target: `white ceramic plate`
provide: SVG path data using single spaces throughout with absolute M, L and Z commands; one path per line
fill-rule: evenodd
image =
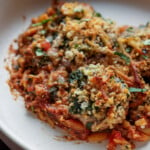
M 22 32 L 24 31 L 29 24 L 30 19 L 34 16 L 36 16 L 45 11 L 45 10 L 50 4 L 50 0 L 0 0 L 0 130 L 9 138 L 19 145 L 24 149 L 37 150 L 47 150 L 51 149 L 56 150 L 60 149 L 63 150 L 80 150 L 84 149 L 89 150 L 94 150 L 105 149 L 104 144 L 89 144 L 85 143 L 79 144 L 75 144 L 75 142 L 67 142 L 55 140 L 55 137 L 62 135 L 60 131 L 51 129 L 48 125 L 40 121 L 27 112 L 24 107 L 23 100 L 14 101 L 11 95 L 8 87 L 6 82 L 8 75 L 4 68 L 4 63 L 3 61 L 6 55 L 9 45 L 12 41 L 15 38 Z M 93 5 L 95 9 L 102 13 L 104 17 L 109 17 L 116 21 L 120 24 L 127 24 L 136 25 L 145 23 L 150 20 L 150 1 L 148 0 L 136 1 L 138 0 L 128 0 L 124 1 L 118 0 L 102 0 L 104 1 L 96 0 L 92 0 L 88 2 Z M 138 146 L 138 149 L 145 150 L 150 150 L 150 143 Z M 23 16 L 27 16 L 27 20 L 23 20 Z

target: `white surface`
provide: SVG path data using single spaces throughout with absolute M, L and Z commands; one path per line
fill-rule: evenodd
M 27 112 L 24 107 L 23 101 L 21 100 L 14 101 L 11 95 L 8 87 L 6 83 L 7 77 L 8 79 L 7 73 L 4 68 L 4 64 L 3 60 L 6 55 L 8 47 L 12 40 L 17 37 L 20 33 L 24 31 L 29 24 L 30 17 L 36 16 L 44 11 L 50 4 L 50 0 L 0 0 L 0 130 L 12 140 L 23 148 L 31 150 L 47 150 L 51 149 L 56 150 L 62 149 L 60 150 L 80 150 L 84 149 L 89 150 L 94 150 L 105 149 L 104 144 L 90 144 L 84 143 L 80 144 L 76 144 L 73 142 L 68 142 L 58 141 L 54 139 L 56 135 L 57 136 L 61 135 L 60 131 L 51 129 L 48 125 L 40 121 Z M 96 0 L 92 0 L 88 3 L 92 3 L 96 10 L 102 13 L 104 17 L 109 17 L 116 21 L 120 24 L 128 24 L 135 25 L 143 23 L 145 24 L 148 21 L 150 21 L 150 1 L 148 0 L 136 1 L 138 0 L 125 0 L 106 0 L 101 1 Z M 143 144 L 137 149 L 144 150 L 150 150 L 150 144 Z M 22 16 L 26 16 L 27 20 L 23 22 Z

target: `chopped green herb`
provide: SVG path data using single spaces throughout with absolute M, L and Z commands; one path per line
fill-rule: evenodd
M 46 40 L 51 43 L 53 40 L 53 36 L 50 36 L 46 37 Z
M 77 80 L 81 80 L 84 76 L 82 72 L 79 70 L 72 72 L 69 77 L 69 82 L 73 82 Z
M 42 30 L 38 33 L 42 34 L 40 35 L 44 35 L 48 32 L 46 30 Z
M 130 96 L 130 94 L 127 94 L 127 98 L 131 97 Z
M 70 103 L 72 104 L 69 109 L 69 112 L 73 114 L 80 114 L 82 110 L 81 108 L 81 104 L 79 103 L 77 98 L 73 98 L 73 101 Z
M 148 59 L 149 57 L 145 55 L 143 55 L 141 56 L 145 59 Z
M 49 93 L 53 93 L 57 91 L 59 89 L 56 87 L 51 87 L 49 91 Z
M 125 148 L 128 150 L 130 147 L 127 145 L 125 145 Z
M 142 51 L 145 55 L 147 53 L 147 49 L 143 48 L 145 49 L 142 49 Z
M 69 81 L 70 83 L 77 82 L 79 87 L 83 87 L 84 86 L 84 82 L 86 82 L 86 78 L 87 79 L 85 75 L 79 70 L 72 72 L 69 77 Z
M 118 41 L 115 41 L 114 43 L 114 47 L 119 47 L 119 45 Z
M 120 78 L 116 77 L 114 78 L 113 78 L 116 82 L 121 83 L 122 81 Z
M 44 20 L 41 22 L 34 24 L 32 24 L 32 27 L 40 26 L 49 22 L 50 21 L 52 21 L 52 19 L 47 19 L 45 20 Z
M 87 106 L 86 111 L 90 112 L 90 114 L 92 114 L 93 108 L 93 101 L 90 100 L 88 104 L 88 108 Z
M 137 88 L 133 87 L 130 87 L 129 90 L 131 92 L 146 92 L 148 90 L 146 89 Z
M 79 23 L 86 22 L 90 21 L 92 19 L 84 18 L 86 19 L 79 20 Z
M 86 128 L 90 130 L 91 130 L 91 128 L 93 124 L 93 122 L 89 122 L 86 124 Z
M 113 80 L 115 79 L 113 78 L 117 78 L 115 76 L 111 76 L 110 79 Z
M 80 20 L 82 21 L 86 21 L 84 22 L 89 21 L 92 19 L 85 18 L 85 19 Z
M 97 12 L 94 12 L 93 16 L 96 17 L 102 17 L 101 13 Z
M 116 52 L 113 54 L 120 56 L 120 58 L 124 59 L 128 65 L 129 63 L 130 65 L 130 58 L 122 53 L 118 52 Z
M 60 76 L 58 79 L 58 83 L 60 84 L 64 84 L 65 80 L 64 78 Z
M 127 46 L 125 50 L 126 50 L 127 53 L 130 53 L 132 51 L 132 47 L 131 46 Z
M 127 88 L 126 84 L 122 81 L 124 80 L 119 79 L 121 78 L 115 77 L 114 76 L 113 80 L 118 83 L 121 83 L 121 87 L 123 88 Z
M 150 46 L 150 39 L 143 41 L 143 44 L 147 46 Z
M 134 27 L 133 29 L 133 27 L 130 27 L 126 29 L 126 31 L 131 32 L 133 32 Z
M 127 86 L 125 83 L 121 83 L 121 86 L 123 89 L 128 87 Z
M 79 48 L 79 44 L 76 44 L 75 43 L 74 48 L 78 49 Z
M 76 7 L 75 9 L 74 7 L 74 12 L 79 13 L 83 12 L 84 11 L 82 7 Z
M 45 56 L 47 54 L 39 48 L 38 47 L 35 51 L 36 56 Z

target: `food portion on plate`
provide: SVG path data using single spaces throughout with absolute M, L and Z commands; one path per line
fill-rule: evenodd
M 13 94 L 20 94 L 24 99 L 26 108 L 37 115 L 40 119 L 48 123 L 53 127 L 57 126 L 65 130 L 70 134 L 65 137 L 69 140 L 81 140 L 91 142 L 100 142 L 108 139 L 109 143 L 107 147 L 108 150 L 115 150 L 118 145 L 125 150 L 130 150 L 135 148 L 134 141 L 148 141 L 150 138 L 150 87 L 149 83 L 150 73 L 150 23 L 136 27 L 128 26 L 117 26 L 115 22 L 109 19 L 104 18 L 101 14 L 97 12 L 88 4 L 75 2 L 76 3 L 65 3 L 52 6 L 43 14 L 36 18 L 33 18 L 31 24 L 27 30 L 19 36 L 16 42 L 18 46 L 17 48 L 10 47 L 9 54 L 9 63 L 7 67 L 10 74 L 9 85 Z

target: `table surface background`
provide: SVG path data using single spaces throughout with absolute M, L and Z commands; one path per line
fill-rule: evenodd
M 24 150 L 20 147 L 10 139 L 3 133 L 4 132 L 0 130 L 0 150 Z
M 5 143 L 1 140 L 0 141 L 0 149 L 5 150 L 10 150 Z

